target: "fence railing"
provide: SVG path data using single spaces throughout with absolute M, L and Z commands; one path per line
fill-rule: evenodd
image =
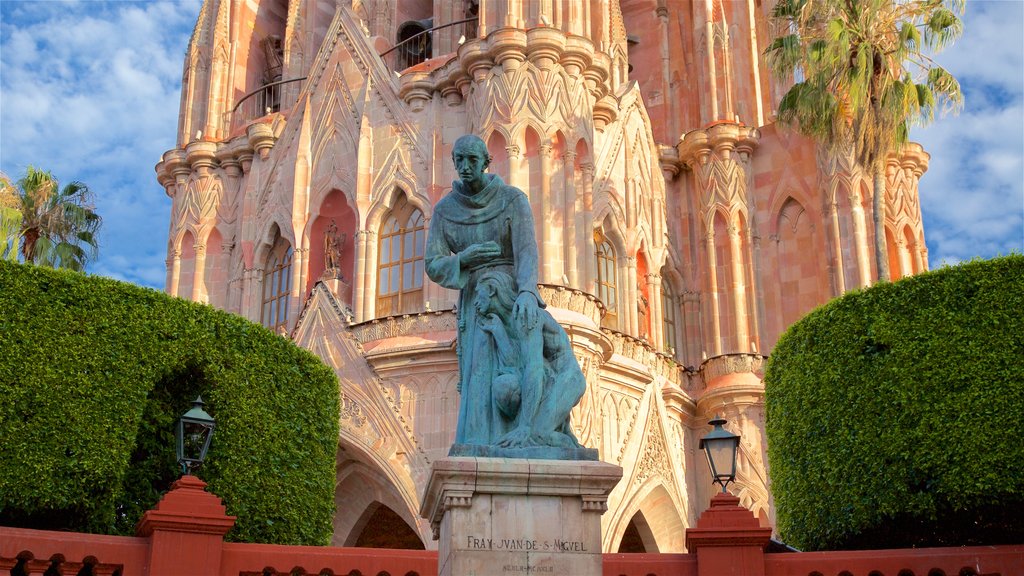
M 475 37 L 477 29 L 478 17 L 473 17 L 433 27 L 428 27 L 401 40 L 391 48 L 381 53 L 380 56 L 391 70 L 399 72 L 432 58 L 435 45 L 435 36 L 438 32 L 452 28 L 461 27 L 461 38 L 452 46 L 455 48 L 467 39 Z M 399 38 L 403 35 L 400 31 Z
M 180 576 L 320 576 L 325 574 L 375 576 L 435 576 L 438 572 L 438 553 L 429 551 L 226 543 L 224 537 L 234 523 L 234 517 L 227 516 L 219 498 L 208 492 L 201 481 L 192 476 L 181 478 L 155 508 L 146 512 L 138 526 L 138 537 L 124 537 L 0 527 L 0 576 Z M 717 494 L 694 528 L 685 530 L 689 554 L 603 554 L 603 576 L 718 576 L 722 574 L 761 574 L 768 576 L 1017 576 L 1024 572 L 1024 545 L 825 552 L 767 552 L 771 529 L 759 527 L 757 519 L 733 495 Z
M 259 87 L 240 98 L 231 111 L 228 125 L 234 130 L 239 128 L 254 120 L 281 110 L 282 106 L 290 103 L 284 103 L 285 86 L 295 83 L 305 81 L 306 77 L 276 81 Z

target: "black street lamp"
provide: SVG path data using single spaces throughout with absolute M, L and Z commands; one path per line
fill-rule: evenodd
M 192 404 L 192 408 L 179 418 L 176 433 L 176 447 L 177 461 L 182 467 L 184 475 L 190 475 L 193 469 L 198 468 L 203 463 L 210 445 L 216 420 L 203 410 L 204 403 L 200 395 Z
M 705 451 L 714 482 L 722 485 L 722 493 L 726 493 L 726 485 L 735 480 L 736 472 L 736 454 L 739 443 L 740 436 L 731 433 L 721 427 L 728 421 L 716 415 L 709 423 L 715 428 L 700 440 L 699 447 Z

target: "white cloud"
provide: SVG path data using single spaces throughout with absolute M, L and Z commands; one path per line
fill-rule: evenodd
M 933 126 L 913 131 L 912 138 L 920 142 L 931 155 L 930 168 L 921 180 L 920 193 L 931 267 L 947 263 L 1024 251 L 1024 46 L 1020 40 L 1024 31 L 1024 2 L 977 1 L 968 3 L 964 17 L 965 35 L 935 59 L 958 78 L 965 93 L 965 106 L 960 115 L 941 118 Z
M 53 171 L 61 181 L 84 180 L 97 194 L 98 210 L 104 218 L 100 258 L 89 270 L 93 272 L 155 287 L 163 286 L 169 202 L 152 171 L 161 154 L 175 145 L 183 56 L 198 13 L 201 0 L 161 1 L 69 2 L 0 1 L 0 169 L 16 178 L 30 164 Z
M 16 178 L 29 163 L 51 170 L 63 181 L 84 180 L 99 194 L 99 210 L 105 217 L 101 256 L 91 271 L 155 287 L 163 287 L 169 203 L 152 170 L 162 153 L 175 145 L 183 58 L 202 0 L 114 1 L 4 1 L 0 2 L 0 169 Z M 921 199 L 932 266 L 1023 249 L 1024 236 L 1024 100 L 1024 2 L 981 0 L 967 3 L 964 37 L 936 58 L 961 80 L 968 100 L 961 116 L 940 119 L 931 128 L 915 130 L 913 136 L 932 154 L 931 165 L 921 182 Z

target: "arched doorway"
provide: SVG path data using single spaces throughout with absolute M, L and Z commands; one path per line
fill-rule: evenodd
M 638 511 L 631 519 L 624 533 L 617 552 L 620 553 L 657 553 L 659 550 L 653 534 L 642 512 Z
M 408 503 L 387 473 L 374 464 L 369 463 L 367 455 L 343 447 L 339 450 L 335 499 L 336 508 L 332 546 L 407 549 L 427 549 L 423 537 L 419 532 L 413 503 Z
M 420 538 L 398 514 L 385 505 L 378 502 L 373 502 L 365 510 L 361 519 L 357 523 L 357 531 L 354 547 L 423 550 L 425 546 Z

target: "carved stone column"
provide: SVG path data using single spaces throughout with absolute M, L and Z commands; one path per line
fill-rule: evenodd
M 661 276 L 657 274 L 647 273 L 645 279 L 648 289 L 650 309 L 649 312 L 650 339 L 652 344 L 656 350 L 661 350 L 665 348 L 664 323 L 664 311 L 662 305 Z
M 539 202 L 540 212 L 537 216 L 540 234 L 538 235 L 540 271 L 539 280 L 543 283 L 549 283 L 560 282 L 561 275 L 558 264 L 552 257 L 555 253 L 553 228 L 558 225 L 553 215 L 552 206 L 557 205 L 553 202 L 551 186 L 552 164 L 552 146 L 548 143 L 542 143 L 539 148 L 541 173 L 539 196 Z
M 854 241 L 857 257 L 858 278 L 860 287 L 867 287 L 871 285 L 871 263 L 867 233 L 865 214 L 861 200 L 860 195 L 852 191 L 849 196 L 854 230 Z
M 509 164 L 508 184 L 524 190 L 524 182 L 527 180 L 525 172 L 528 170 L 528 166 L 524 166 L 525 160 L 521 152 L 520 146 L 515 144 L 506 147 Z M 529 191 L 525 190 L 529 195 Z
M 361 280 L 355 283 L 355 292 L 352 305 L 355 317 L 355 322 L 361 322 L 372 318 L 376 294 L 377 268 L 377 259 L 376 234 L 371 230 L 360 230 L 355 235 L 355 251 L 357 271 L 357 278 Z
M 842 242 L 839 218 L 840 218 L 838 204 L 834 199 L 827 203 L 828 215 L 829 217 L 832 249 L 831 262 L 833 269 L 831 276 L 833 280 L 833 297 L 837 297 L 845 293 L 846 289 L 845 269 L 844 262 L 842 255 Z
M 702 337 L 702 323 L 700 318 L 701 308 L 701 300 L 699 292 L 686 291 L 681 295 L 683 316 L 682 320 L 684 328 L 682 332 L 684 338 L 683 363 L 694 365 L 699 363 L 703 351 L 701 347 Z
M 735 352 L 749 351 L 750 342 L 749 335 L 749 317 L 746 299 L 745 274 L 745 265 L 746 259 L 742 247 L 742 240 L 736 225 L 730 225 L 728 230 L 732 277 L 732 288 L 735 329 Z
M 577 219 L 580 214 L 577 205 L 577 200 L 575 178 L 575 168 L 576 152 L 566 151 L 564 158 L 564 203 L 562 211 L 564 218 L 564 232 L 562 236 L 564 249 L 565 268 L 569 286 L 579 288 L 579 281 L 577 248 L 579 239 L 577 233 Z
M 594 242 L 593 185 L 594 168 L 592 163 L 586 163 L 581 166 L 583 192 L 582 205 L 583 217 L 582 244 L 584 251 L 583 257 L 584 269 L 581 288 L 589 293 L 596 293 L 596 250 Z
M 307 262 L 309 254 L 309 248 L 306 247 L 302 248 L 297 248 L 293 250 L 293 259 L 291 271 L 291 292 L 289 297 L 288 318 L 289 329 L 294 326 L 305 302 L 304 301 L 305 286 L 302 280 L 307 266 Z
M 698 208 L 705 237 L 704 249 L 707 264 L 704 270 L 708 317 L 703 319 L 703 323 L 712 328 L 713 350 L 714 355 L 722 354 L 721 329 L 721 313 L 719 297 L 723 279 L 717 277 L 717 262 L 714 217 L 721 210 L 733 215 L 742 207 L 748 205 L 748 189 L 750 185 L 751 155 L 758 142 L 760 135 L 756 129 L 735 123 L 718 123 L 706 129 L 688 132 L 677 148 L 679 156 L 694 173 L 699 201 Z M 738 251 L 740 267 L 738 274 L 733 267 L 734 280 L 742 284 L 744 280 L 742 249 L 729 253 L 733 259 Z M 745 328 L 744 338 L 749 346 L 749 329 Z
M 189 295 L 192 301 L 207 303 L 208 298 L 205 292 L 206 244 L 195 243 L 194 250 L 195 255 L 194 262 L 192 293 Z
M 719 285 L 717 274 L 717 259 L 714 233 L 713 229 L 706 231 L 705 240 L 705 251 L 707 255 L 707 293 L 710 297 L 707 299 L 709 318 L 706 320 L 712 331 L 712 355 L 716 356 L 722 353 L 720 318 Z
M 622 313 L 622 321 L 621 330 L 635 337 L 640 337 L 638 318 L 638 312 L 636 307 L 639 303 L 639 294 L 637 288 L 637 260 L 636 256 L 627 256 L 625 260 L 626 264 L 626 285 L 621 294 L 620 309 Z
M 169 260 L 170 264 L 170 270 L 167 291 L 172 296 L 178 296 L 178 291 L 180 276 L 181 252 L 180 248 L 175 248 L 172 253 L 172 258 Z

